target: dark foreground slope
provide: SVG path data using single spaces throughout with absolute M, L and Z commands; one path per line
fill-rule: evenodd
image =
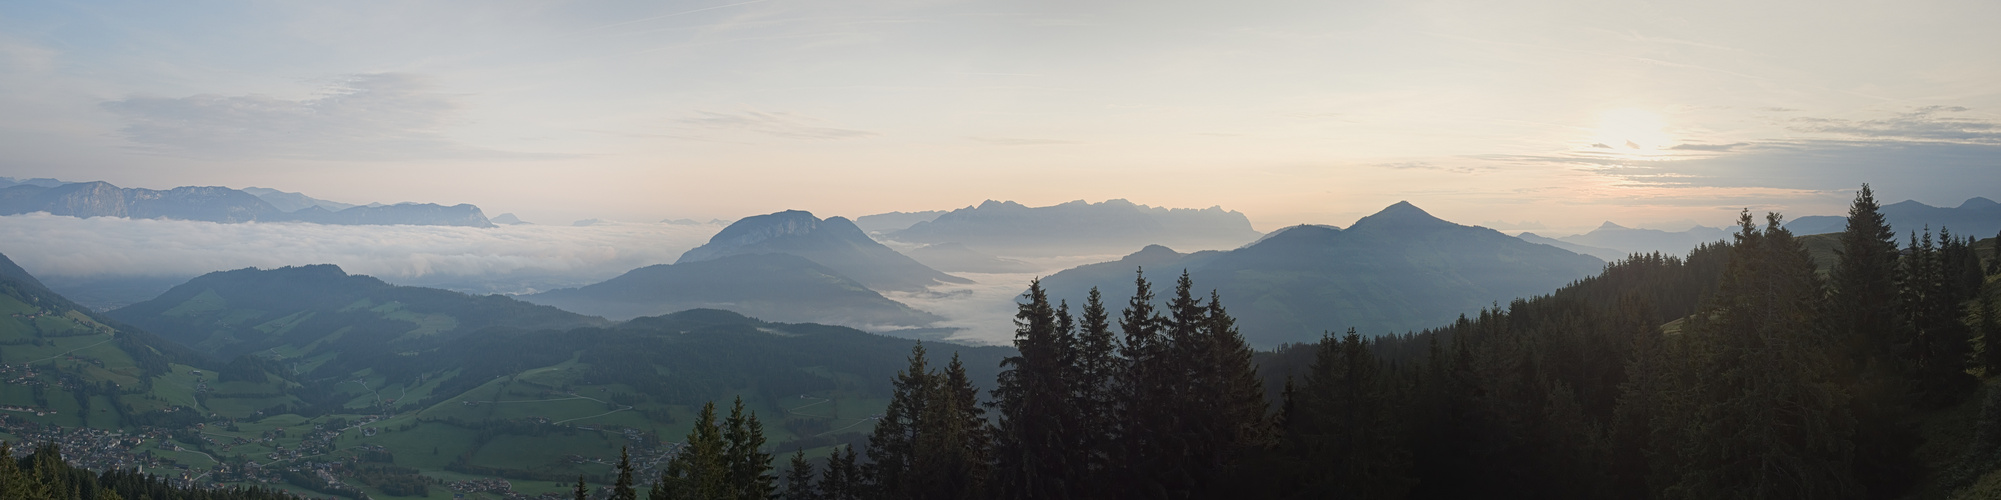
M 1179 254 L 1162 247 L 1151 247 L 1117 262 L 1091 265 L 1061 272 L 1043 280 L 1052 297 L 1078 303 L 1092 286 L 1111 296 L 1130 295 L 1135 269 L 1144 267 L 1152 280 L 1165 282 L 1185 268 L 1202 288 L 1218 290 L 1253 346 L 1266 348 L 1284 343 L 1313 341 L 1323 333 L 1352 327 L 1372 335 L 1413 330 L 1448 322 L 1459 315 L 1556 288 L 1602 269 L 1603 261 L 1545 245 L 1534 244 L 1485 228 L 1464 226 L 1440 220 L 1407 203 L 1398 203 L 1343 230 L 1325 226 L 1300 226 L 1283 230 L 1251 245 L 1231 251 Z

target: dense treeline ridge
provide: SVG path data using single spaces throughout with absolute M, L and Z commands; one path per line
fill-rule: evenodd
M 1215 296 L 1198 300 L 1185 276 L 1159 311 L 1143 276 L 1112 335 L 1109 315 L 1095 292 L 1077 317 L 1032 284 L 1017 312 L 1017 348 L 985 408 L 957 404 L 950 377 L 916 363 L 897 378 L 898 394 L 865 456 L 839 452 L 818 478 L 804 459 L 792 464 L 783 498 L 1459 498 L 1497 494 L 1543 498 L 1898 498 L 1912 493 L 1939 497 L 2001 464 L 2001 391 L 1989 391 L 1971 440 L 1947 465 L 1918 459 L 1923 415 L 1963 403 L 1981 388 L 1973 374 L 2001 374 L 2001 350 L 1984 347 L 1996 332 L 1995 293 L 1967 239 L 1917 233 L 1900 249 L 1866 185 L 1853 206 L 1838 265 L 1823 274 L 1776 213 L 1758 225 L 1747 211 L 1732 242 L 1698 248 L 1686 258 L 1639 254 L 1550 295 L 1520 300 L 1436 330 L 1366 339 L 1352 332 L 1264 357 L 1267 382 L 1277 387 L 1276 411 L 1268 411 L 1252 357 Z

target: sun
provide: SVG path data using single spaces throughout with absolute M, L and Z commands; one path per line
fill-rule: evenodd
M 1596 143 L 1615 150 L 1630 151 L 1655 151 L 1665 148 L 1671 143 L 1671 139 L 1665 131 L 1666 123 L 1660 114 L 1645 110 L 1633 108 L 1623 108 L 1604 111 L 1600 116 L 1600 122 L 1597 132 Z

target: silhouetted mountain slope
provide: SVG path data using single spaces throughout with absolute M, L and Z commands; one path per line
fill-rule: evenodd
M 1668 255 L 1683 256 L 1700 245 L 1729 239 L 1731 232 L 1725 229 L 1699 226 L 1683 231 L 1674 232 L 1650 229 L 1627 228 L 1610 222 L 1606 222 L 1598 228 L 1586 234 L 1561 237 L 1556 240 L 1581 246 L 1611 249 L 1620 254 L 1604 260 L 1617 260 L 1633 254 L 1647 254 L 1658 252 Z
M 3 254 L 0 254 L 0 276 L 11 277 L 36 287 L 46 288 L 46 286 L 29 273 Z
M 1080 304 L 1089 288 L 1096 285 L 1108 298 L 1131 295 L 1135 268 L 1143 266 L 1158 295 L 1170 290 L 1177 273 L 1186 268 L 1202 290 L 1217 289 L 1249 341 L 1258 347 L 1318 340 L 1322 333 L 1354 327 L 1371 335 L 1412 330 L 1451 321 L 1460 314 L 1550 290 L 1599 271 L 1605 262 L 1545 245 L 1534 244 L 1485 228 L 1464 226 L 1440 220 L 1407 203 L 1398 203 L 1343 230 L 1325 226 L 1298 226 L 1274 233 L 1260 242 L 1234 250 L 1179 254 L 1162 247 L 1149 247 L 1116 262 L 1094 264 L 1060 272 L 1042 281 L 1052 297 Z
M 1601 247 L 1582 245 L 1542 236 L 1529 232 L 1523 232 L 1516 237 L 1531 243 L 1550 245 L 1575 253 L 1597 257 L 1608 262 L 1613 262 L 1631 255 L 1631 252 L 1624 251 Z
M 296 192 L 286 192 L 275 189 L 256 187 L 246 187 L 241 190 L 253 195 L 271 204 L 283 212 L 295 212 L 304 208 L 316 206 L 329 211 L 338 211 L 354 207 L 358 205 L 318 199 Z
M 1203 209 L 1170 209 L 1137 205 L 1121 199 L 1092 204 L 1080 200 L 1052 206 L 1031 208 L 1014 202 L 987 201 L 975 207 L 962 208 L 886 235 L 889 239 L 911 243 L 932 244 L 956 242 L 983 252 L 1006 256 L 1083 255 L 1124 252 L 1150 244 L 1189 248 L 1233 248 L 1260 237 L 1243 214 L 1214 207 Z
M 677 260 L 677 264 L 697 262 L 735 255 L 756 254 L 788 254 L 803 257 L 872 289 L 881 290 L 916 290 L 940 283 L 970 283 L 970 281 L 940 272 L 871 239 L 850 221 L 839 216 L 822 220 L 805 211 L 788 210 L 781 212 L 745 218 L 729 225 L 704 245 L 687 251 Z
M 854 223 L 863 230 L 872 233 L 885 233 L 904 229 L 919 223 L 933 220 L 948 212 L 939 210 L 915 212 L 893 212 L 861 216 L 855 219 Z
M 944 319 L 890 300 L 860 283 L 815 262 L 794 254 L 740 254 L 674 264 L 643 267 L 598 284 L 523 296 L 522 300 L 615 319 L 625 319 L 699 308 L 724 309 L 772 321 L 809 322 L 863 326 L 922 326 Z
M 480 227 L 494 227 L 477 206 L 466 204 L 449 206 L 427 203 L 400 203 L 393 205 L 367 206 L 356 206 L 338 211 L 331 212 L 317 206 L 306 208 L 287 215 L 294 221 L 336 225 L 426 225 Z
M 36 185 L 44 187 L 53 187 L 68 183 L 56 179 L 48 178 L 41 178 L 19 179 L 8 177 L 0 177 L 0 189 L 11 187 L 18 185 Z
M 1957 207 L 1948 208 L 1931 206 L 1911 200 L 1882 206 L 1880 211 L 1892 228 L 1902 237 L 1907 237 L 1912 231 L 1922 232 L 1928 225 L 1935 234 L 1941 227 L 1950 229 L 1955 235 L 1988 238 L 2001 231 L 2001 204 L 1983 197 L 1976 197 L 1967 200 Z M 1813 216 L 1801 217 L 1786 224 L 1787 228 L 1797 234 L 1805 235 L 1841 232 L 1846 228 L 1846 215 L 1840 216 Z
M 39 184 L 23 184 L 0 189 L 0 215 L 40 212 L 73 217 L 113 217 L 207 221 L 228 223 L 290 221 L 345 225 L 387 225 L 394 224 L 493 227 L 477 206 L 466 204 L 451 206 L 411 203 L 392 205 L 353 206 L 337 211 L 330 211 L 318 204 L 288 212 L 249 192 L 223 187 L 180 187 L 167 190 L 124 188 L 99 181 L 72 183 L 50 187 Z
M 907 251 L 910 257 L 932 268 L 954 272 L 989 273 L 1023 273 L 1037 270 L 1035 266 L 1023 261 L 992 256 L 971 249 L 957 243 L 944 243 L 924 246 Z
M 67 184 L 55 187 L 24 185 L 0 190 L 0 215 L 40 212 L 85 218 L 94 217 L 160 218 L 225 222 L 271 221 L 288 219 L 284 212 L 248 193 L 223 187 L 180 187 L 165 191 L 145 189 L 125 189 L 100 181 Z
M 370 276 L 349 275 L 333 264 L 262 270 L 250 268 L 206 274 L 176 287 L 154 299 L 111 311 L 108 315 L 149 330 L 222 359 L 278 347 L 301 351 L 329 348 L 378 350 L 401 344 L 422 344 L 450 338 L 488 326 L 505 326 L 528 329 L 559 328 L 607 324 L 603 319 L 583 316 L 551 307 L 530 304 L 500 295 L 474 296 L 444 290 L 390 285 Z

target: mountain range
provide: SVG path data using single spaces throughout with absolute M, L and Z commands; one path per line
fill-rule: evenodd
M 2001 231 L 2001 204 L 1983 197 L 1975 197 L 1967 200 L 1957 207 L 1937 207 L 1910 200 L 1881 206 L 1880 211 L 1893 230 L 1899 233 L 1900 240 L 1928 228 L 1935 234 L 1943 227 L 1959 237 L 1973 236 L 1979 238 L 1991 238 Z M 1844 231 L 1846 227 L 1846 216 L 1808 216 L 1795 219 L 1785 225 L 1789 230 L 1802 235 L 1831 233 Z
M 600 283 L 577 288 L 555 290 L 519 297 L 525 301 L 620 320 L 697 308 L 726 309 L 768 321 L 789 322 L 810 322 L 866 327 L 913 327 L 927 325 L 945 319 L 889 299 L 861 283 L 805 257 L 781 253 L 728 255 L 711 259 L 643 267 Z
M 337 211 L 317 202 L 289 212 L 248 191 L 214 186 L 188 186 L 164 190 L 122 188 L 103 181 L 67 183 L 51 186 L 30 181 L 0 189 L 0 215 L 46 212 L 55 215 L 79 217 L 119 217 L 143 219 L 171 219 L 229 223 L 252 222 L 301 222 L 342 225 L 425 225 L 493 227 L 478 207 L 468 204 L 449 206 L 425 203 L 406 203 L 391 205 L 348 206 Z M 298 194 L 272 191 L 273 196 L 289 206 L 307 203 L 290 196 Z M 305 200 L 321 201 L 298 195 Z
M 1592 255 L 1608 261 L 1615 261 L 1634 254 L 1649 254 L 1657 252 L 1672 256 L 1685 256 L 1693 249 L 1703 244 L 1730 239 L 1731 230 L 1713 227 L 1698 226 L 1682 231 L 1667 231 L 1655 229 L 1629 228 L 1608 221 L 1589 233 L 1553 238 L 1563 244 L 1549 243 L 1549 239 L 1530 233 L 1523 233 L 1520 237 L 1525 240 L 1538 243 L 1551 244 L 1574 252 Z
M 948 212 L 941 210 L 931 210 L 915 212 L 892 212 L 868 215 L 858 217 L 853 221 L 858 227 L 870 233 L 884 233 L 904 229 L 921 222 L 929 222 Z
M 688 435 L 698 406 L 737 398 L 765 419 L 764 434 L 772 448 L 805 449 L 814 454 L 865 441 L 872 415 L 883 412 L 896 371 L 907 366 L 913 342 L 836 326 L 766 322 L 723 310 L 698 309 L 616 323 L 496 296 L 476 297 L 439 290 L 392 286 L 327 265 L 222 272 L 201 276 L 151 301 L 104 314 L 90 313 L 45 288 L 0 255 L 0 375 L 0 402 L 9 439 L 34 439 L 49 431 L 64 435 L 65 454 L 90 464 L 116 463 L 159 471 L 189 470 L 227 486 L 277 488 L 314 497 L 423 497 L 422 489 L 388 489 L 378 479 L 319 481 L 319 477 L 237 465 L 220 457 L 244 457 L 255 463 L 330 464 L 361 457 L 396 465 L 390 473 L 450 495 L 430 477 L 511 481 L 515 493 L 537 495 L 566 487 L 557 480 L 611 481 L 603 465 L 574 458 L 617 456 L 622 448 L 645 460 L 651 476 L 677 436 Z M 931 345 L 926 358 L 934 368 L 960 358 L 974 384 L 988 389 L 1012 348 Z M 742 255 L 702 262 L 766 258 L 805 260 L 791 255 Z M 153 329 L 193 343 L 194 348 L 151 334 Z
M 1041 281 L 1053 300 L 1062 299 L 1078 306 L 1092 287 L 1098 287 L 1111 304 L 1121 303 L 1133 293 L 1135 270 L 1144 269 L 1158 299 L 1165 300 L 1179 271 L 1188 270 L 1199 295 L 1215 289 L 1253 347 L 1268 348 L 1287 343 L 1315 342 L 1326 332 L 1339 332 L 1351 327 L 1370 336 L 1448 324 L 1457 316 L 1550 290 L 1600 271 L 1605 261 L 1545 245 L 1530 243 L 1487 228 L 1464 226 L 1439 219 L 1406 202 L 1399 202 L 1342 230 L 1331 226 L 1303 225 L 1282 229 L 1257 242 L 1234 250 L 1180 253 L 1163 246 L 1150 246 L 1114 262 L 1086 265 L 1057 273 Z
M 319 199 L 295 192 L 287 192 L 269 188 L 253 187 L 246 187 L 241 190 L 256 196 L 284 212 L 294 212 L 309 207 L 317 207 L 330 211 L 338 211 L 354 207 L 358 205 L 337 202 Z M 380 204 L 369 204 L 374 207 Z
M 1153 243 L 1186 248 L 1233 248 L 1260 237 L 1244 214 L 1215 207 L 1204 209 L 1172 209 L 1139 205 L 1120 198 L 1092 204 L 1081 200 L 1045 207 L 1029 207 L 1015 202 L 987 200 L 979 205 L 958 209 L 883 235 L 886 239 L 915 244 L 959 243 L 980 252 L 1003 256 L 1086 255 L 1129 252 Z
M 744 218 L 729 225 L 703 245 L 683 253 L 675 264 L 685 264 L 743 254 L 790 254 L 805 258 L 874 290 L 912 291 L 943 283 L 970 284 L 968 280 L 940 272 L 873 240 L 850 221 L 842 217 L 820 219 L 805 211 L 788 210 L 775 213 Z

